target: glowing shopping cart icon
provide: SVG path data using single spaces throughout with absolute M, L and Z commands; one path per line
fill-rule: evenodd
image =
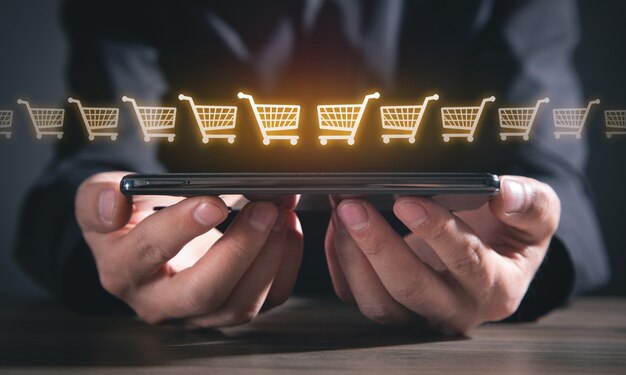
M 553 110 L 554 124 L 557 129 L 564 129 L 555 131 L 555 135 L 556 139 L 560 139 L 562 135 L 573 135 L 578 139 L 582 138 L 582 133 L 590 111 L 592 106 L 600 104 L 600 100 L 598 99 L 589 102 L 586 108 L 555 109 Z
M 238 99 L 247 99 L 250 103 L 257 121 L 258 125 L 263 137 L 263 145 L 269 145 L 271 140 L 289 140 L 292 145 L 296 145 L 298 141 L 299 137 L 295 135 L 291 135 L 281 134 L 285 132 L 298 129 L 300 113 L 300 105 L 278 105 L 256 104 L 252 96 L 241 92 L 238 92 Z
M 10 139 L 12 136 L 12 129 L 13 111 L 7 110 L 0 110 L 0 135 L 5 135 L 6 139 Z
M 227 139 L 230 144 L 234 143 L 236 136 L 233 134 L 215 133 L 221 131 L 234 129 L 236 125 L 237 111 L 237 106 L 214 106 L 196 105 L 191 97 L 180 94 L 178 98 L 182 101 L 185 100 L 189 102 L 193 111 L 196 121 L 201 133 L 203 143 L 208 143 L 210 138 L 217 139 Z
M 455 130 L 455 132 L 442 134 L 444 142 L 449 142 L 451 138 L 466 138 L 468 142 L 473 142 L 475 132 L 479 123 L 482 113 L 486 104 L 490 102 L 495 102 L 496 98 L 493 96 L 483 99 L 479 107 L 445 107 L 441 109 L 443 129 Z
M 78 107 L 85 126 L 88 133 L 88 138 L 90 141 L 94 141 L 96 137 L 109 137 L 112 141 L 116 141 L 118 136 L 118 132 L 112 132 L 109 130 L 118 128 L 119 108 L 103 108 L 83 107 L 81 101 L 70 97 L 67 101 L 72 104 L 76 104 Z
M 382 129 L 389 130 L 396 132 L 393 134 L 383 134 L 382 136 L 384 143 L 389 144 L 391 139 L 407 139 L 412 144 L 416 142 L 416 135 L 425 112 L 428 102 L 432 100 L 436 101 L 439 100 L 439 95 L 436 94 L 432 96 L 426 97 L 422 105 L 418 106 L 381 106 Z
M 612 110 L 610 111 L 605 111 L 606 131 L 606 138 L 611 139 L 613 135 L 626 135 L 626 110 Z
M 176 107 L 142 107 L 137 105 L 135 99 L 125 96 L 121 98 L 123 102 L 130 102 L 134 109 L 142 131 L 144 136 L 144 141 L 149 142 L 153 138 L 166 138 L 170 142 L 174 142 L 175 134 L 168 131 L 175 127 L 176 115 Z
M 522 137 L 524 141 L 528 141 L 533 126 L 539 109 L 542 104 L 546 104 L 550 102 L 549 98 L 545 98 L 538 101 L 535 107 L 521 108 L 500 108 L 499 113 L 500 127 L 503 129 L 508 129 L 511 131 L 505 132 L 501 132 L 500 136 L 503 141 L 507 141 L 507 137 Z
M 32 108 L 29 102 L 18 98 L 17 103 L 21 105 L 25 105 L 28 111 L 35 130 L 37 139 L 42 139 L 44 135 L 56 136 L 58 139 L 62 139 L 63 135 L 63 131 L 60 130 L 63 126 L 65 111 L 64 109 L 48 108 Z
M 362 104 L 332 105 L 318 105 L 318 114 L 319 128 L 322 130 L 328 130 L 343 133 L 345 134 L 325 135 L 319 136 L 320 143 L 325 146 L 329 140 L 346 140 L 349 145 L 355 144 L 355 137 L 362 119 L 369 100 L 380 98 L 380 94 L 376 92 L 365 97 Z

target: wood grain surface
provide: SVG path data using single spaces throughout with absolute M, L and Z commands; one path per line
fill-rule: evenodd
M 514 324 L 504 323 L 483 325 L 465 337 L 446 337 L 438 334 L 397 331 L 377 326 L 363 318 L 356 309 L 331 300 L 292 298 L 286 305 L 262 315 L 248 325 L 220 330 L 187 331 L 174 325 L 149 326 L 131 317 L 115 316 L 80 316 L 48 303 L 30 303 L 8 304 L 0 307 L 0 373 L 154 373 L 161 374 L 196 373 L 209 374 L 230 373 L 270 374 L 303 372 L 310 373 L 349 373 L 360 374 L 435 373 L 447 374 L 452 372 L 508 374 L 569 373 L 626 373 L 626 299 L 581 299 L 535 323 Z

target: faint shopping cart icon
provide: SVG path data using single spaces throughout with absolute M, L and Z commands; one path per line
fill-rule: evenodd
M 249 101 L 253 110 L 254 114 L 263 137 L 263 145 L 269 145 L 272 140 L 289 140 L 291 145 L 296 145 L 298 141 L 299 137 L 295 135 L 289 135 L 283 133 L 298 129 L 300 114 L 300 105 L 279 105 L 257 104 L 252 96 L 241 92 L 238 92 L 238 99 L 245 99 Z
M 435 95 L 426 97 L 422 105 L 414 106 L 381 106 L 381 112 L 382 128 L 394 132 L 381 135 L 384 143 L 389 144 L 391 139 L 407 139 L 412 144 L 416 142 L 416 135 L 427 107 L 429 101 L 435 101 L 439 100 L 439 95 Z
M 626 135 L 626 110 L 610 110 L 605 112 L 605 118 L 606 132 L 605 132 L 607 139 L 611 139 L 615 135 Z
M 12 129 L 13 111 L 7 110 L 0 110 L 0 135 L 5 135 L 6 139 L 10 139 L 12 136 Z
M 522 137 L 524 141 L 528 141 L 530 137 L 530 133 L 534 124 L 539 109 L 542 104 L 546 104 L 550 102 L 550 98 L 545 98 L 538 101 L 535 107 L 519 108 L 500 108 L 499 113 L 500 127 L 503 129 L 508 129 L 511 131 L 505 132 L 501 132 L 500 136 L 503 141 L 507 141 L 507 137 Z
M 236 125 L 237 111 L 237 106 L 218 106 L 196 105 L 191 97 L 180 94 L 178 98 L 182 101 L 184 100 L 189 102 L 195 117 L 198 126 L 201 133 L 203 143 L 207 144 L 211 138 L 216 139 L 227 139 L 230 144 L 235 142 L 236 135 L 221 133 L 222 131 L 234 129 Z
M 105 108 L 83 107 L 81 101 L 70 97 L 68 99 L 68 103 L 75 104 L 77 105 L 84 123 L 90 141 L 94 141 L 96 137 L 109 137 L 112 141 L 116 141 L 118 137 L 118 133 L 109 130 L 118 128 L 119 112 L 119 108 Z
M 582 133 L 592 106 L 600 104 L 600 100 L 598 99 L 589 102 L 586 108 L 553 109 L 554 124 L 557 129 L 563 129 L 555 131 L 555 138 L 559 139 L 564 135 L 572 135 L 579 139 L 582 137 Z
M 138 106 L 135 99 L 125 96 L 121 98 L 123 102 L 130 102 L 134 109 L 142 131 L 145 142 L 149 142 L 152 138 L 167 138 L 168 142 L 173 142 L 175 138 L 175 134 L 168 130 L 174 129 L 176 118 L 176 107 L 148 107 Z
M 475 133 L 482 115 L 485 105 L 490 102 L 495 102 L 496 98 L 493 96 L 483 99 L 479 107 L 445 107 L 441 109 L 443 129 L 455 130 L 455 132 L 442 134 L 444 142 L 449 142 L 451 138 L 466 138 L 468 142 L 473 142 Z
M 343 134 L 325 135 L 319 136 L 319 140 L 322 145 L 326 145 L 329 140 L 347 140 L 348 145 L 354 145 L 356 135 L 363 118 L 368 102 L 373 99 L 380 99 L 380 94 L 377 92 L 366 96 L 361 104 L 333 105 L 318 105 L 318 113 L 319 129 L 337 132 Z
M 37 139 L 42 139 L 44 135 L 56 136 L 58 139 L 62 139 L 63 135 L 62 127 L 63 127 L 65 111 L 64 109 L 50 108 L 32 108 L 29 102 L 18 98 L 17 103 L 21 105 L 25 105 L 29 113 L 29 115 L 35 130 Z

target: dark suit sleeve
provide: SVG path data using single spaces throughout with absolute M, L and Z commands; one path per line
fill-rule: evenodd
M 518 106 L 523 103 L 529 104 L 543 97 L 550 97 L 552 103 L 541 110 L 530 141 L 506 143 L 507 153 L 501 162 L 508 163 L 500 168 L 502 172 L 529 176 L 547 183 L 557 192 L 562 204 L 561 222 L 545 259 L 518 311 L 511 319 L 531 320 L 564 303 L 572 296 L 590 291 L 606 282 L 609 276 L 606 253 L 593 205 L 593 197 L 585 177 L 588 145 L 584 139 L 555 139 L 551 108 L 585 107 L 587 99 L 583 97 L 572 62 L 579 35 L 578 18 L 576 2 L 569 0 L 519 0 L 494 3 L 492 22 L 485 29 L 482 41 L 487 47 L 482 58 L 486 63 L 480 68 L 485 82 L 497 80 L 508 85 L 500 89 L 506 96 L 499 98 L 500 106 L 507 102 Z M 514 66 L 513 70 L 502 69 L 502 66 Z
M 143 102 L 157 102 L 165 89 L 165 83 L 158 65 L 158 42 L 142 35 L 142 29 L 148 29 L 141 4 L 109 4 L 94 13 L 90 2 L 70 1 L 65 4 L 63 15 L 69 43 L 68 79 L 70 95 L 90 106 L 115 106 L 120 108 L 119 137 L 115 142 L 101 138 L 88 143 L 85 129 L 76 107 L 67 107 L 64 139 L 57 148 L 53 159 L 27 196 L 22 214 L 16 254 L 18 261 L 29 274 L 50 292 L 76 306 L 96 309 L 107 296 L 99 286 L 91 253 L 81 236 L 74 214 L 74 196 L 79 185 L 88 177 L 98 172 L 113 171 L 159 172 L 164 170 L 158 160 L 155 146 L 144 143 L 131 108 L 120 100 L 123 95 L 132 96 Z M 125 15 L 108 14 L 107 8 Z

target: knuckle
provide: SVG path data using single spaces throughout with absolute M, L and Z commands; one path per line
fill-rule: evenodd
M 198 315 L 204 313 L 213 311 L 217 309 L 218 305 L 215 300 L 213 295 L 207 293 L 206 288 L 202 288 L 198 283 L 192 281 L 185 292 L 181 293 L 178 301 L 179 309 L 189 315 Z
M 416 282 L 412 283 L 410 287 L 405 286 L 395 289 L 389 290 L 392 297 L 401 304 L 407 306 L 414 306 L 421 305 L 427 301 L 428 295 L 428 285 L 418 280 Z
M 240 325 L 248 323 L 252 321 L 258 314 L 259 309 L 255 307 L 247 307 L 243 308 L 238 308 L 232 309 L 228 312 L 226 320 L 228 325 Z
M 389 325 L 394 323 L 393 313 L 385 306 L 380 304 L 372 304 L 374 305 L 360 306 L 360 310 L 363 315 L 369 319 L 379 324 L 384 325 Z
M 446 241 L 456 230 L 456 226 L 452 218 L 447 220 L 438 222 L 433 222 L 429 225 L 428 230 L 428 235 L 433 241 L 438 243 Z
M 365 238 L 363 242 L 363 246 L 361 246 L 362 250 L 367 254 L 373 256 L 380 255 L 384 253 L 388 243 L 383 237 L 374 235 L 375 234 L 370 233 Z
M 482 248 L 482 242 L 477 238 L 473 236 L 465 236 L 461 241 L 461 251 L 458 251 L 459 255 L 449 263 L 448 267 L 456 274 L 462 277 L 477 274 L 481 269 L 482 260 L 479 255 L 478 255 Z
M 228 241 L 229 253 L 234 257 L 236 261 L 248 261 L 250 257 L 250 247 L 249 242 L 247 236 L 231 236 Z
M 138 252 L 140 263 L 148 266 L 157 267 L 163 265 L 169 258 L 166 251 L 151 239 L 154 237 L 144 231 L 138 231 L 135 244 Z

